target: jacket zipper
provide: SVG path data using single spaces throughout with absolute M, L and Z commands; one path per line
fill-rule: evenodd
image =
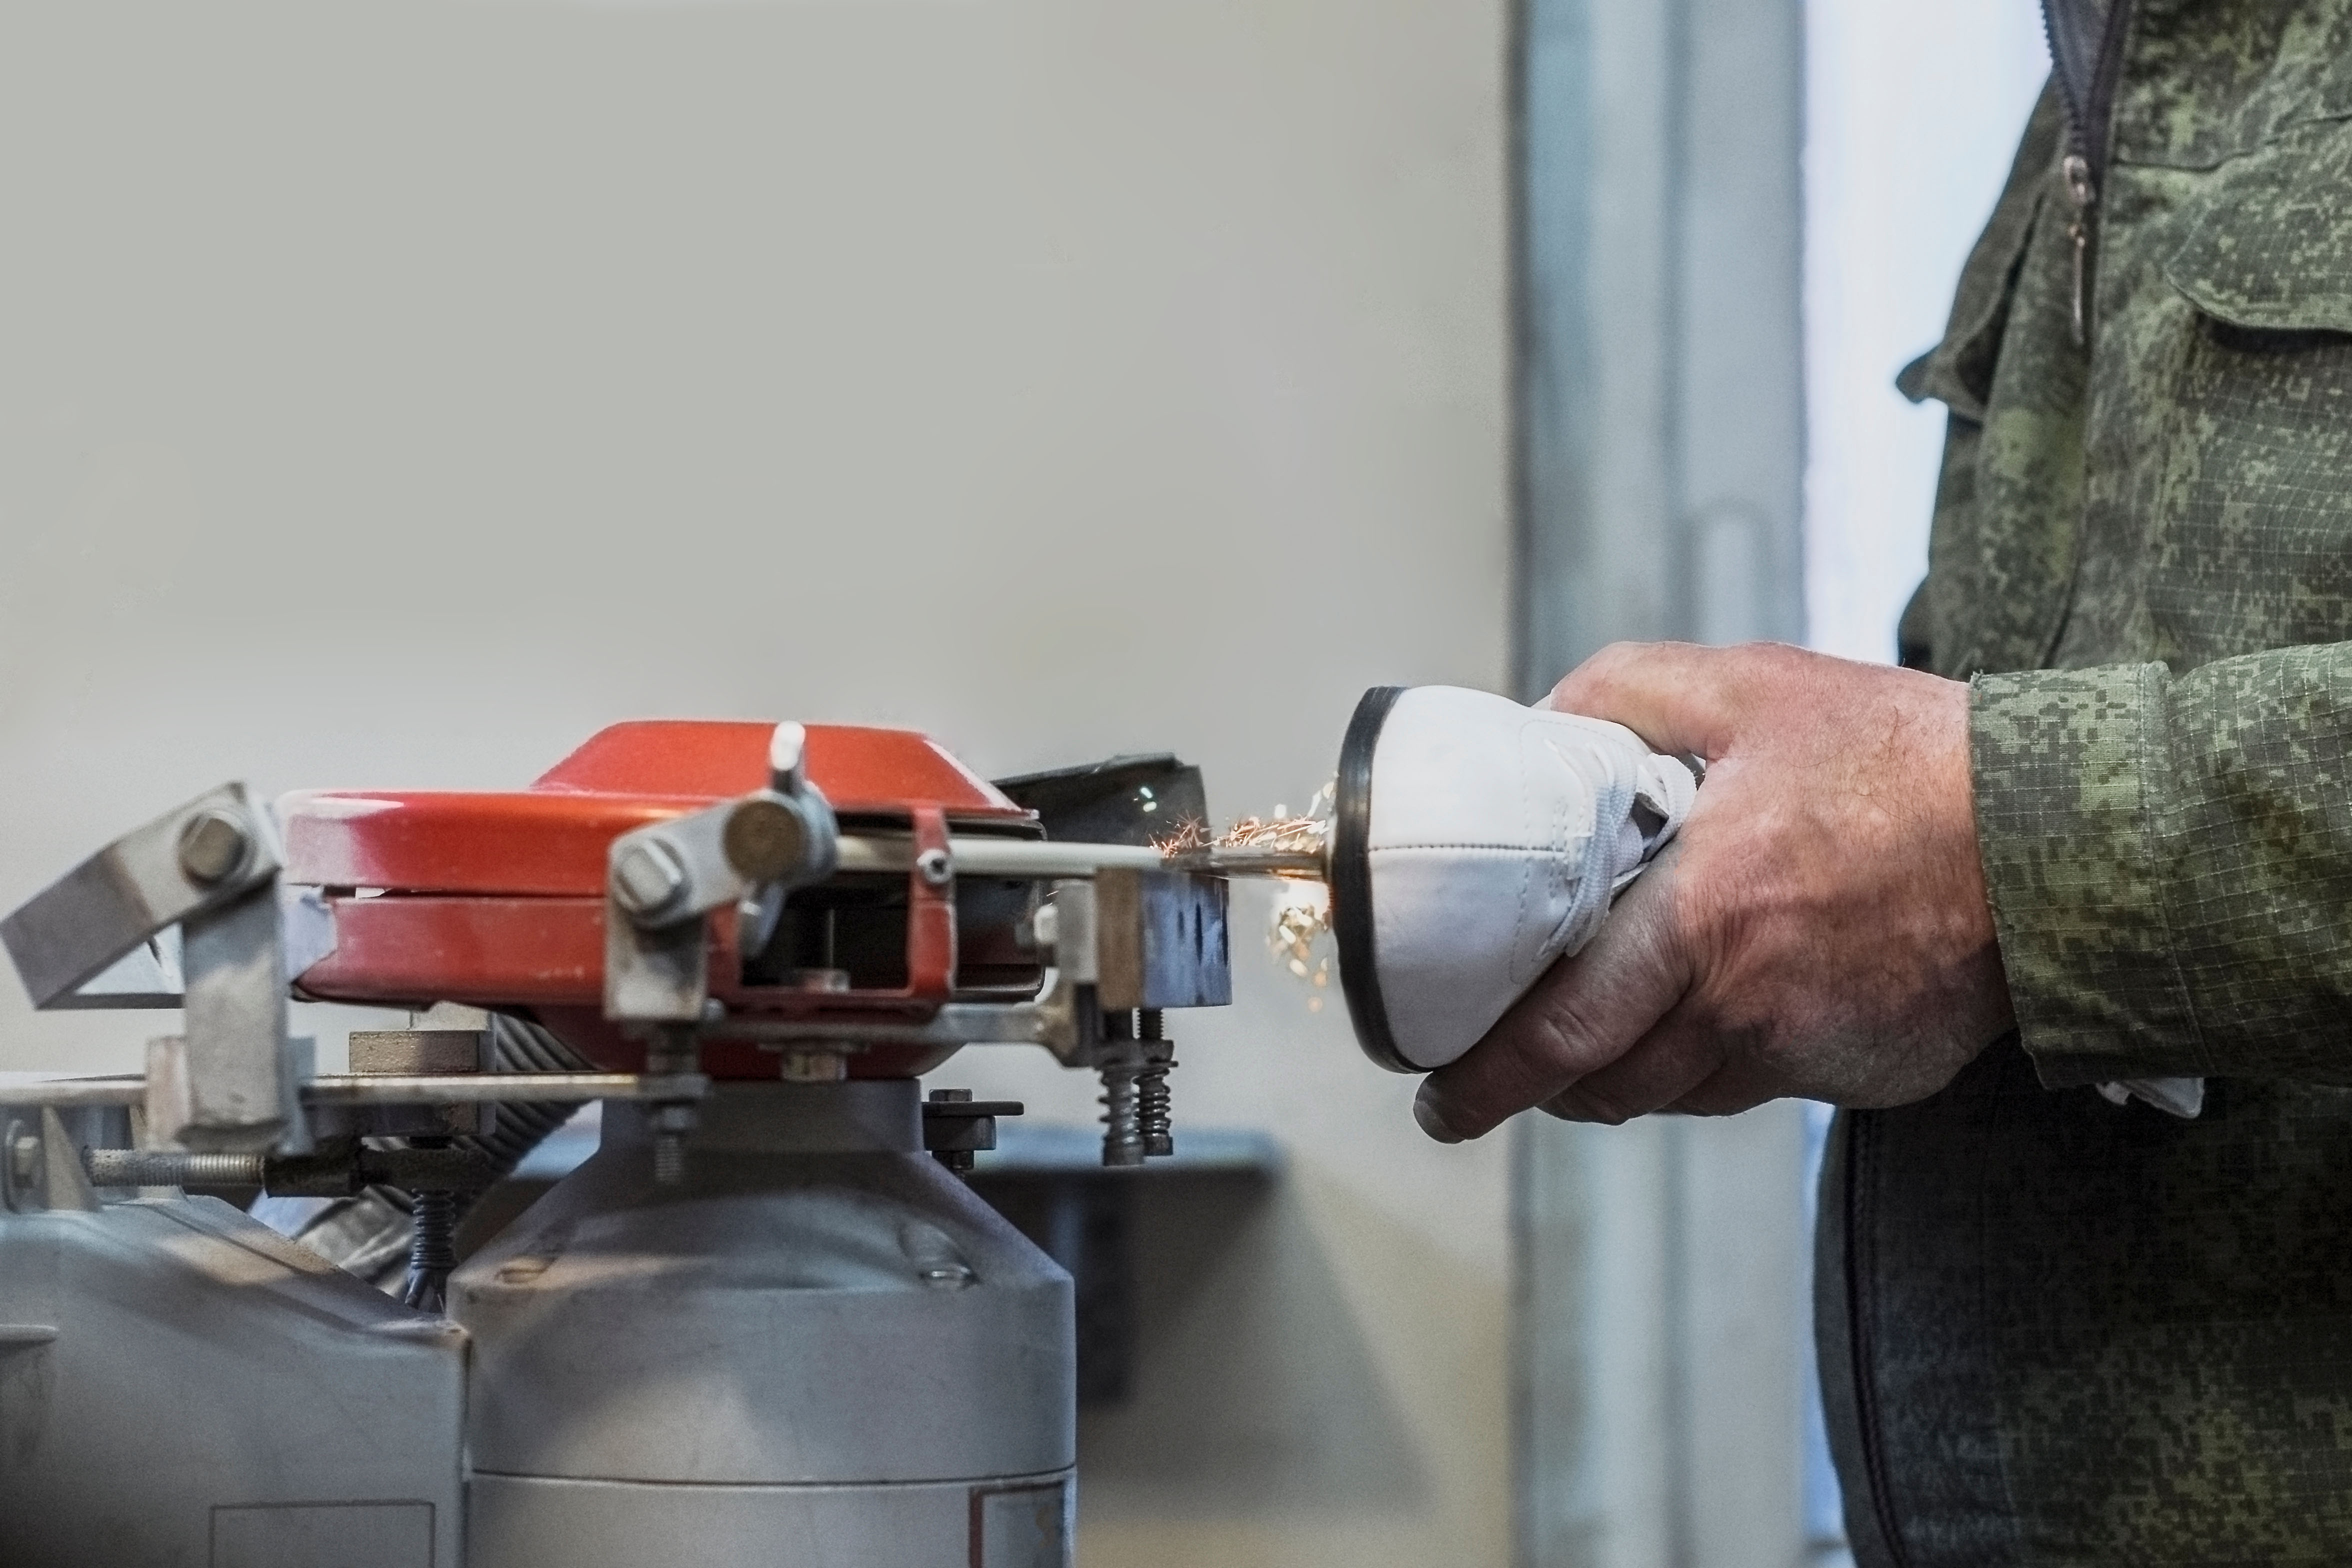
M 2086 343 L 2085 302 L 2088 245 L 2091 220 L 2097 197 L 2088 160 L 2084 154 L 2069 152 L 2063 160 L 2063 173 L 2074 212 L 2067 232 L 2072 247 L 2072 339 L 2078 347 Z
M 2099 183 L 2105 172 L 2113 102 L 2119 80 L 2124 45 L 2129 31 L 2133 0 L 2108 0 L 2094 61 L 2070 58 L 2063 41 L 2055 13 L 2059 5 L 2088 5 L 2091 0 L 2042 0 L 2045 32 L 2068 122 L 2068 149 L 2061 166 L 2074 214 L 2067 232 L 2072 249 L 2072 334 L 2076 345 L 2087 343 L 2091 251 L 2099 198 Z

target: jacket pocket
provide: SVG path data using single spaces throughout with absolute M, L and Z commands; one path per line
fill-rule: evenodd
M 2352 123 L 2305 123 L 2211 171 L 2195 174 L 2176 211 L 2176 225 L 2150 258 L 2161 277 L 2121 331 L 2105 392 L 2112 406 L 2130 409 L 2130 446 L 2095 450 L 2094 461 L 2127 473 L 2115 504 L 2139 521 L 2135 604 L 2149 653 L 2180 668 L 2263 647 L 2352 640 Z
M 2301 126 L 2207 176 L 2189 229 L 2164 264 L 2166 280 L 2205 317 L 2252 334 L 2352 334 L 2352 123 L 2336 122 Z
M 2055 174 L 2063 127 L 2063 111 L 2053 84 L 2046 87 L 2031 118 L 2005 187 L 1991 217 L 1964 265 L 1946 332 L 1937 346 L 1905 367 L 1896 379 L 1897 389 L 1914 403 L 1932 398 L 1944 402 L 1957 416 L 1979 423 L 1984 417 L 2023 257 Z

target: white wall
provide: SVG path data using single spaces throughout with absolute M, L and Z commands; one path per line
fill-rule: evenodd
M 992 773 L 1162 747 L 1202 763 L 1223 813 L 1300 799 L 1327 775 L 1351 700 L 1374 681 L 1506 680 L 1504 5 L 1444 0 L 839 0 L 622 5 L 434 0 L 82 0 L 0 9 L 0 904 L 12 904 L 108 837 L 208 784 L 518 785 L 603 722 L 641 714 L 784 716 L 919 724 Z M 1506 1183 L 1502 1142 L 1441 1151 L 1412 1130 L 1408 1084 L 1362 1063 L 1335 1007 L 1318 1016 L 1244 952 L 1241 1005 L 1185 1029 L 1178 1116 L 1276 1130 L 1295 1154 L 1286 1194 L 1244 1223 L 1148 1352 L 1141 1406 L 1088 1430 L 1082 1552 L 1090 1563 L 1499 1563 L 1507 1554 Z M 157 1019 L 33 1016 L 0 984 L 0 1068 L 127 1068 Z M 1043 1064 L 963 1072 L 1078 1119 L 1092 1090 Z
M 1806 530 L 1808 638 L 1811 646 L 1846 657 L 1891 663 L 1895 619 L 1926 570 L 1926 542 L 1946 420 L 1941 404 L 1911 406 L 1892 387 L 1896 371 L 1939 339 L 1960 265 L 1992 208 L 2048 63 L 2036 0 L 1987 0 L 1948 6 L 1869 0 L 1807 0 L 1806 285 L 1809 450 Z

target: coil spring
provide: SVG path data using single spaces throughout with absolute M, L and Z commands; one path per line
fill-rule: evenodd
M 1146 1057 L 1138 1079 L 1139 1128 L 1147 1157 L 1166 1157 L 1173 1154 L 1171 1100 L 1168 1074 L 1177 1062 L 1165 1047 L 1164 1017 L 1160 1009 L 1139 1009 L 1137 1015 L 1137 1037 L 1145 1044 Z
M 1104 1133 L 1102 1161 L 1106 1166 L 1133 1166 L 1144 1163 L 1146 1145 L 1139 1121 L 1139 1079 L 1142 1071 L 1141 1064 L 1131 1062 L 1105 1063 L 1099 1069 L 1104 1091 L 1098 1102 L 1104 1107 Z
M 438 1313 L 446 1310 L 447 1279 L 456 1264 L 454 1243 L 457 1211 L 457 1194 L 448 1190 L 415 1192 L 411 1198 L 412 1232 L 409 1269 L 403 1300 L 415 1310 Z

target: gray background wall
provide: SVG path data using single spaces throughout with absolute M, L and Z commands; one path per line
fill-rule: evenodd
M 600 5 L 549 0 L 81 0 L 0 7 L 0 902 L 13 902 L 120 829 L 208 784 L 520 784 L 604 721 L 642 714 L 785 716 L 919 724 L 995 773 L 1151 747 L 1202 762 L 1222 813 L 1298 800 L 1326 777 L 1352 698 L 1377 680 L 1507 684 L 1505 17 L 1500 0 L 784 0 Z M 1138 1405 L 1086 1428 L 1082 1551 L 1092 1564 L 1501 1563 L 1508 1553 L 1507 1149 L 1430 1146 L 1409 1124 L 1409 1087 L 1359 1060 L 1342 1022 L 1244 954 L 1241 1005 L 1187 1031 L 1179 1120 L 1272 1128 L 1295 1155 L 1284 1193 L 1162 1259 Z M 34 1017 L 0 984 L 0 1068 L 128 1068 L 152 1020 Z M 950 1071 L 1083 1120 L 1091 1088 L 1001 1057 Z

